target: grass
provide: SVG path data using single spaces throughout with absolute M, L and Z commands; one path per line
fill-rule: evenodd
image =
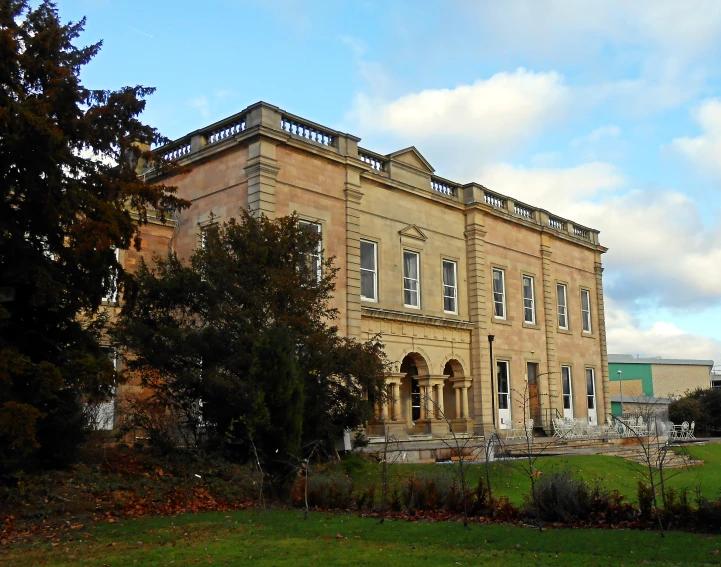
M 536 467 L 545 473 L 568 470 L 577 474 L 593 485 L 597 483 L 610 492 L 616 490 L 632 503 L 637 500 L 637 482 L 643 478 L 644 466 L 620 458 L 600 455 L 578 455 L 580 456 L 542 457 L 536 461 Z M 666 474 L 669 479 L 667 485 L 679 491 L 685 489 L 695 494 L 697 490 L 709 499 L 716 499 L 721 493 L 721 444 L 710 444 L 705 446 L 689 447 L 688 451 L 692 458 L 705 461 L 704 465 L 690 467 L 684 470 L 667 470 Z M 506 463 L 496 462 L 490 465 L 491 486 L 495 497 L 505 496 L 516 505 L 522 504 L 524 495 L 530 493 L 530 481 L 526 476 Z M 420 478 L 433 479 L 440 483 L 459 482 L 458 465 L 446 464 L 395 464 L 390 470 L 390 482 L 393 487 L 401 487 L 409 477 L 415 476 Z M 340 463 L 339 467 L 353 479 L 356 488 L 363 489 L 374 483 L 380 490 L 381 470 L 379 465 L 357 457 L 353 457 Z M 472 463 L 468 466 L 467 479 L 469 486 L 474 487 L 480 477 L 485 477 L 485 465 Z
M 228 513 L 210 513 L 128 520 L 112 524 L 96 523 L 77 539 L 52 545 L 43 542 L 0 551 L 0 564 L 17 567 L 104 566 L 138 566 L 211 565 L 218 566 L 251 564 L 256 566 L 377 565 L 391 566 L 426 565 L 440 566 L 471 565 L 498 566 L 511 564 L 517 567 L 554 564 L 559 566 L 648 564 L 661 565 L 721 564 L 721 538 L 670 532 L 664 540 L 655 532 L 639 531 L 576 529 L 554 529 L 543 532 L 530 528 L 500 525 L 472 525 L 465 530 L 460 523 L 391 521 L 380 526 L 376 519 L 313 512 L 306 521 L 300 511 L 254 510 Z

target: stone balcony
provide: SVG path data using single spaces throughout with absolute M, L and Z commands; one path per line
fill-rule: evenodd
M 361 169 L 363 177 L 376 180 L 398 188 L 424 193 L 428 198 L 459 207 L 477 206 L 491 213 L 525 225 L 534 225 L 542 230 L 549 230 L 561 236 L 594 248 L 599 246 L 598 231 L 560 217 L 540 208 L 521 202 L 476 183 L 460 184 L 436 175 L 432 167 L 413 146 L 384 156 L 358 146 L 360 138 L 328 128 L 297 116 L 263 102 L 259 102 L 232 116 L 190 133 L 155 150 L 166 160 L 175 160 L 182 164 L 190 164 L 196 161 L 209 159 L 213 156 L 259 135 L 296 146 L 339 162 Z M 151 170 L 143 174 L 151 178 L 156 174 Z

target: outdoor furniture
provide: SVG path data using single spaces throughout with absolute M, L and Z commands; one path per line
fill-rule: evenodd
M 688 432 L 688 439 L 690 440 L 694 440 L 696 439 L 694 433 L 695 425 L 695 421 L 692 421 L 690 425 L 690 428 Z
M 507 435 L 507 439 L 524 439 L 533 438 L 534 419 L 528 419 L 521 425 L 517 427 L 515 426 L 511 429 Z

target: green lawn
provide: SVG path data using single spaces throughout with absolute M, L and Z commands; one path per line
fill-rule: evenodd
M 44 542 L 0 551 L 0 564 L 14 567 L 67 566 L 123 566 L 152 567 L 178 565 L 251 565 L 262 566 L 373 565 L 380 566 L 437 565 L 532 566 L 553 564 L 561 566 L 654 564 L 658 565 L 721 564 L 721 538 L 670 532 L 664 540 L 655 532 L 622 530 L 554 529 L 543 532 L 530 528 L 496 525 L 472 525 L 464 529 L 461 523 L 390 521 L 381 526 L 376 519 L 313 512 L 306 521 L 300 511 L 245 511 L 226 514 L 208 513 L 167 518 L 149 518 L 123 521 L 114 524 L 100 523 L 86 529 L 90 535 L 81 540 L 62 542 L 54 546 Z
M 617 490 L 632 502 L 636 502 L 637 484 L 642 477 L 643 467 L 618 457 L 593 455 L 585 456 L 540 457 L 535 466 L 547 474 L 553 471 L 569 470 L 581 476 L 592 485 L 598 483 L 608 491 Z M 678 490 L 686 489 L 693 493 L 699 488 L 704 496 L 715 500 L 721 493 L 721 444 L 710 444 L 705 446 L 689 447 L 688 451 L 692 458 L 705 461 L 705 465 L 690 467 L 684 470 L 667 470 L 668 485 Z M 507 463 L 496 462 L 490 465 L 490 475 L 494 497 L 505 496 L 514 504 L 522 504 L 524 495 L 530 493 L 530 480 Z M 390 470 L 391 483 L 396 486 L 402 486 L 406 479 L 413 476 L 434 480 L 446 484 L 459 481 L 457 464 L 394 464 Z M 379 489 L 381 484 L 380 465 L 359 459 L 353 459 L 340 464 L 339 468 L 350 475 L 358 489 L 374 484 Z M 472 463 L 468 467 L 468 482 L 473 488 L 481 476 L 485 477 L 485 465 Z

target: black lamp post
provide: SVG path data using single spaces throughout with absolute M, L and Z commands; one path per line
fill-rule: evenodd
M 494 369 L 493 347 L 494 335 L 490 334 L 489 333 L 488 338 L 490 354 L 490 364 L 491 384 L 492 396 L 491 400 L 492 406 L 492 420 L 494 428 L 496 428 L 495 400 L 495 388 L 494 383 L 495 377 L 493 367 Z

